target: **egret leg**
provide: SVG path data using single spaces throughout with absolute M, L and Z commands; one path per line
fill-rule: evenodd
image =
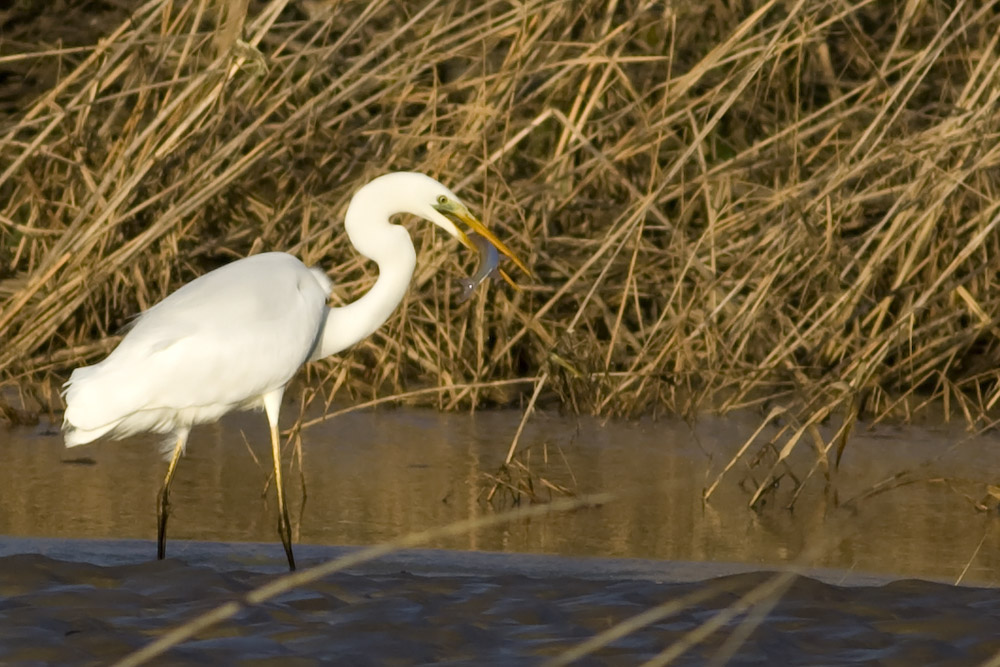
M 270 427 L 270 434 L 274 467 L 274 477 L 279 514 L 278 521 L 278 531 L 281 538 L 291 572 L 296 569 L 291 543 L 291 530 L 290 521 L 285 500 L 281 464 L 280 440 L 278 426 L 280 408 L 284 387 L 264 395 L 263 400 Z
M 157 559 L 162 560 L 165 556 L 165 537 L 169 508 L 169 486 L 175 471 L 178 462 L 184 449 L 189 430 L 185 429 L 178 432 L 176 441 L 163 484 L 157 496 L 157 524 L 158 528 L 157 541 Z

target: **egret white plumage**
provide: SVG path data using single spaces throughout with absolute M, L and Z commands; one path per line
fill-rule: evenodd
M 361 188 L 352 199 L 344 219 L 348 237 L 359 253 L 376 262 L 380 273 L 374 287 L 361 298 L 343 307 L 326 306 L 332 283 L 321 269 L 309 268 L 292 255 L 276 252 L 246 257 L 207 273 L 185 285 L 137 317 L 118 346 L 99 364 L 75 369 L 65 386 L 65 446 L 83 445 L 105 435 L 119 439 L 138 432 L 172 433 L 172 452 L 157 502 L 158 558 L 164 558 L 169 486 L 193 425 L 212 422 L 231 411 L 264 407 L 269 424 L 281 537 L 290 569 L 295 569 L 290 527 L 281 474 L 278 420 L 284 389 L 302 363 L 330 356 L 369 336 L 385 322 L 405 295 L 415 267 L 416 252 L 407 230 L 389 221 L 394 214 L 409 213 L 430 221 L 475 250 L 459 223 L 485 237 L 527 273 L 525 265 L 471 213 L 449 189 L 432 178 L 419 173 L 401 172 L 382 175 Z

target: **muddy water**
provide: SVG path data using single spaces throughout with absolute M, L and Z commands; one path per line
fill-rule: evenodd
M 1000 445 L 992 435 L 974 439 L 951 427 L 883 428 L 854 437 L 834 484 L 809 483 L 792 512 L 784 508 L 794 488 L 786 476 L 757 513 L 746 509 L 753 478 L 764 473 L 740 464 L 705 504 L 701 493 L 755 426 L 754 421 L 704 419 L 694 428 L 668 421 L 617 424 L 541 415 L 532 421 L 521 439 L 536 492 L 557 484 L 582 493 L 612 491 L 616 500 L 593 508 L 533 520 L 436 543 L 340 573 L 244 611 L 171 650 L 153 664 L 538 664 L 661 604 L 677 608 L 601 647 L 578 664 L 635 664 L 676 649 L 680 664 L 702 665 L 713 659 L 739 664 L 978 664 L 1000 653 L 1000 602 L 993 589 L 891 579 L 918 577 L 985 585 L 998 584 L 997 511 L 976 512 L 972 503 L 998 469 Z M 175 480 L 168 561 L 153 561 L 153 501 L 164 467 L 152 438 L 65 450 L 57 432 L 44 426 L 5 433 L 0 448 L 0 664 L 106 664 L 142 647 L 167 630 L 271 580 L 283 567 L 282 551 L 274 542 L 274 503 L 260 496 L 268 464 L 262 416 L 242 415 L 196 431 Z M 520 419 L 513 413 L 449 415 L 410 410 L 348 415 L 306 431 L 304 441 L 305 505 L 297 475 L 290 476 L 300 563 L 307 565 L 344 553 L 344 548 L 495 511 L 483 498 L 484 472 L 496 470 Z M 925 480 L 842 509 L 843 504 L 892 473 L 916 467 Z M 815 569 L 777 589 L 766 570 L 794 562 Z M 683 650 L 676 646 L 707 620 L 719 621 L 720 632 Z M 768 588 L 756 617 L 730 613 L 743 595 L 755 595 Z M 792 456 L 797 470 L 808 469 L 806 452 Z
M 994 481 L 1000 468 L 1000 439 L 994 434 L 971 439 L 961 430 L 945 425 L 860 431 L 849 444 L 833 487 L 825 487 L 818 474 L 790 512 L 784 508 L 794 485 L 787 476 L 759 513 L 747 510 L 751 478 L 762 479 L 764 472 L 741 464 L 725 477 L 709 503 L 701 503 L 702 492 L 756 425 L 754 419 L 703 419 L 694 427 L 668 420 L 603 424 L 593 419 L 540 415 L 531 420 L 521 439 L 538 497 L 548 497 L 545 481 L 583 493 L 613 491 L 617 499 L 601 507 L 538 519 L 429 544 L 433 548 L 688 561 L 734 562 L 764 567 L 796 562 L 800 565 L 986 585 L 1000 585 L 1000 534 L 996 512 L 976 512 L 971 502 L 983 489 L 966 481 Z M 297 469 L 287 479 L 298 543 L 342 546 L 372 544 L 414 531 L 494 511 L 496 505 L 484 502 L 485 473 L 497 470 L 518 425 L 519 413 L 486 411 L 472 416 L 413 410 L 390 410 L 346 415 L 308 429 L 303 438 L 305 505 Z M 6 433 L 0 441 L 0 535 L 69 538 L 155 538 L 153 502 L 164 468 L 155 438 L 141 437 L 65 450 L 57 432 L 44 425 Z M 187 540 L 275 542 L 274 499 L 262 496 L 269 463 L 265 419 L 250 412 L 195 430 L 173 484 L 170 539 Z M 931 461 L 920 474 L 931 481 L 906 486 L 861 502 L 850 513 L 836 507 L 889 475 Z M 797 470 L 809 470 L 800 455 Z

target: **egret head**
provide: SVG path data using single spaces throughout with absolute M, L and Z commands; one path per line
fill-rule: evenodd
M 472 250 L 477 251 L 476 247 L 468 238 L 466 229 L 477 233 L 487 239 L 503 254 L 510 258 L 521 270 L 530 275 L 527 266 L 475 216 L 469 210 L 451 190 L 433 178 L 417 172 L 396 172 L 381 176 L 373 181 L 356 196 L 381 198 L 379 203 L 400 212 L 407 212 L 431 221 Z
M 472 231 L 487 239 L 502 253 L 508 257 L 523 271 L 527 274 L 531 273 L 525 264 L 513 254 L 511 250 L 490 231 L 483 223 L 479 221 L 455 195 L 445 189 L 446 191 L 438 195 L 432 208 L 444 218 L 444 222 L 455 222 L 463 224 Z M 465 246 L 477 252 L 477 247 L 469 240 L 467 235 L 459 226 L 452 224 L 454 231 L 447 228 L 442 221 L 431 219 L 435 222 L 446 229 L 462 242 Z

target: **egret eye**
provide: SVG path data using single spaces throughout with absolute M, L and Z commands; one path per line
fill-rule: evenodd
M 444 205 L 448 203 L 448 197 L 444 195 L 440 195 L 437 199 L 438 204 L 440 205 Z

